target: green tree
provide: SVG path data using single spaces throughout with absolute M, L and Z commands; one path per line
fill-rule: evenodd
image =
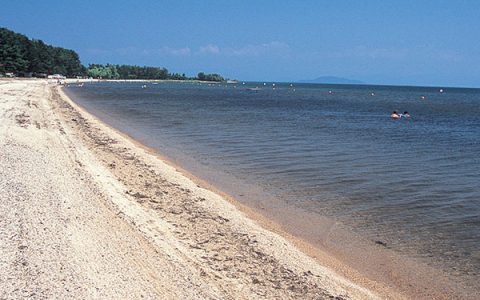
M 210 81 L 219 82 L 224 81 L 224 78 L 218 74 L 206 74 L 203 72 L 199 72 L 197 76 L 197 79 L 203 81 Z
M 28 40 L 25 36 L 17 34 L 4 28 L 0 28 L 0 71 L 3 72 L 15 72 L 15 73 L 28 71 L 28 60 L 27 56 L 28 46 Z
M 29 73 L 45 73 L 49 74 L 56 73 L 60 73 L 69 77 L 85 74 L 85 68 L 81 65 L 78 54 L 72 50 L 46 45 L 42 40 L 29 40 L 26 36 L 16 33 L 5 28 L 0 28 L 0 72 L 13 72 L 23 76 Z

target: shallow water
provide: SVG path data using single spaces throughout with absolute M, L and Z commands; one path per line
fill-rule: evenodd
M 77 102 L 106 122 L 176 161 L 183 167 L 212 181 L 226 191 L 239 198 L 248 196 L 251 201 L 261 202 L 264 197 L 279 199 L 282 203 L 333 218 L 372 240 L 382 240 L 395 250 L 405 255 L 420 258 L 431 264 L 438 265 L 460 276 L 478 277 L 480 264 L 480 90 L 445 88 L 442 94 L 438 88 L 294 84 L 275 84 L 250 83 L 244 84 L 150 83 L 138 83 L 92 83 L 79 87 L 72 85 L 65 90 Z M 394 121 L 389 118 L 391 110 L 410 111 L 411 118 Z M 259 92 L 247 89 L 259 86 Z

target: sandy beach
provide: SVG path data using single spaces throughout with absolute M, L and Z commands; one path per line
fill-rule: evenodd
M 276 298 L 375 299 L 376 294 L 322 266 L 279 235 L 263 228 L 220 196 L 199 186 L 172 167 L 94 119 L 61 95 L 56 87 L 42 80 L 5 80 L 0 82 L 1 97 L 0 106 L 1 125 L 0 130 L 0 186 L 2 190 L 0 205 L 0 299 L 37 298 L 140 298 L 175 299 L 224 298 L 231 299 Z
M 422 278 L 422 282 L 413 283 L 418 274 L 409 266 L 400 273 L 366 275 L 351 267 L 361 264 L 362 256 L 338 259 L 344 255 L 340 248 L 353 248 L 355 244 L 333 247 L 333 251 L 323 252 L 286 233 L 278 226 L 170 163 L 154 152 L 101 122 L 70 100 L 56 84 L 43 80 L 19 80 L 10 79 L 0 81 L 0 218 L 0 299 L 37 298 L 81 298 L 214 299 L 407 299 L 411 298 L 434 299 L 465 298 L 439 278 Z M 380 264 L 393 265 L 399 261 L 387 255 Z M 435 282 L 445 287 L 432 288 Z M 395 279 L 400 283 L 396 286 L 390 283 Z M 405 280 L 410 272 L 413 279 Z M 390 278 L 383 282 L 382 276 Z

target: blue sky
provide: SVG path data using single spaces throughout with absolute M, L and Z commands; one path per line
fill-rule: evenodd
M 292 81 L 315 78 L 319 76 L 339 76 L 379 84 L 458 86 L 480 87 L 480 1 L 407 1 L 229 1 L 47 1 L 15 1 L 3 0 L 0 10 L 0 25 L 54 45 L 74 49 L 79 53 L 83 63 L 110 63 L 164 66 L 173 72 L 184 72 L 192 76 L 200 71 L 220 73 L 227 77 L 245 80 L 276 81 Z

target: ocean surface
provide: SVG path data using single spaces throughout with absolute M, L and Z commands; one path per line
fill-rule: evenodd
M 194 174 L 207 180 L 238 199 L 262 202 L 264 198 L 274 198 L 285 205 L 332 218 L 368 239 L 382 241 L 400 254 L 421 259 L 432 265 L 438 265 L 459 276 L 478 278 L 480 267 L 480 89 L 342 85 L 248 83 L 228 84 L 115 82 L 68 86 L 66 91 L 74 100 L 102 120 L 146 145 L 155 149 Z M 393 121 L 389 115 L 393 110 L 410 112 L 411 117 Z

